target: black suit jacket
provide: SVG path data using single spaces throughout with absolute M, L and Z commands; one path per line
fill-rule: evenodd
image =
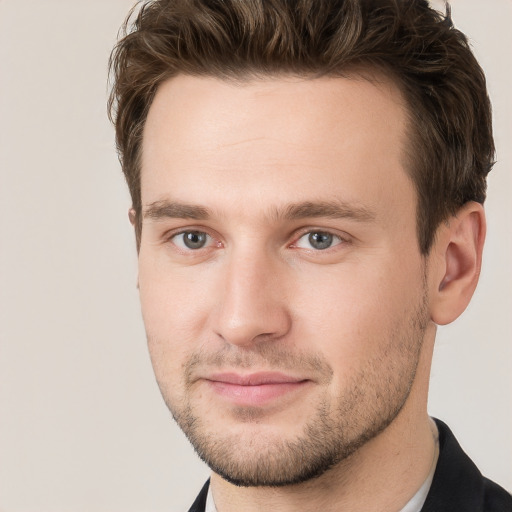
M 421 512 L 512 512 L 512 496 L 498 485 L 482 476 L 480 472 L 475 465 L 462 449 L 447 425 L 437 419 L 436 422 L 439 432 L 439 441 L 440 451 L 437 465 L 432 484 L 426 500 Z M 204 512 L 209 484 L 209 480 L 204 486 L 191 508 L 188 512 Z

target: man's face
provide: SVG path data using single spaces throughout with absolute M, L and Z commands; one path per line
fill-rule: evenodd
M 406 121 L 401 95 L 386 81 L 376 84 L 357 78 L 315 79 L 275 78 L 238 84 L 213 79 L 181 76 L 162 84 L 150 109 L 144 133 L 142 167 L 143 226 L 139 258 L 139 283 L 143 314 L 154 371 L 166 403 L 200 455 L 223 477 L 241 485 L 280 485 L 303 481 L 321 473 L 379 434 L 394 419 L 409 398 L 428 319 L 424 261 L 419 252 L 416 234 L 416 198 L 414 188 L 403 167 Z

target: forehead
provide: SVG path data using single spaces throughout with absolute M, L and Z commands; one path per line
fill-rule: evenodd
M 307 79 L 294 77 L 279 77 L 248 81 L 242 83 L 206 77 L 178 76 L 163 83 L 158 90 L 148 115 L 143 138 L 141 187 L 143 205 L 167 199 L 166 194 L 190 203 L 211 204 L 217 191 L 224 204 L 244 204 L 245 209 L 250 199 L 266 206 L 286 200 L 294 202 L 319 198 L 364 203 L 365 207 L 381 200 L 385 191 L 406 201 L 415 202 L 411 184 L 403 165 L 404 145 L 406 141 L 406 113 L 402 96 L 393 83 L 384 78 L 364 79 L 360 77 Z

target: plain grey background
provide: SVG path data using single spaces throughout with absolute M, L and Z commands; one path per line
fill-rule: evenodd
M 105 115 L 107 59 L 118 29 L 133 2 L 126 0 L 0 0 L 0 512 L 186 511 L 208 474 L 172 421 L 155 384 L 146 349 L 137 296 L 135 244 L 127 216 L 129 198 L 114 151 L 113 131 Z M 447 421 L 468 453 L 486 475 L 512 490 L 512 376 L 512 235 L 511 178 L 512 113 L 511 92 L 512 0 L 452 0 L 454 23 L 468 34 L 486 72 L 494 108 L 498 163 L 489 179 L 488 240 L 480 286 L 469 309 L 456 324 L 440 329 L 432 374 L 430 413 Z

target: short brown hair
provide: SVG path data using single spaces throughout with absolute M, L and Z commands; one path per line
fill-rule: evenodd
M 453 26 L 448 5 L 445 15 L 433 10 L 424 0 L 154 0 L 143 2 L 140 8 L 131 12 L 123 27 L 123 35 L 111 54 L 110 67 L 114 81 L 109 103 L 109 114 L 115 125 L 118 151 L 136 214 L 136 236 L 139 244 L 141 227 L 140 155 L 145 120 L 157 88 L 165 80 L 180 73 L 234 79 L 287 74 L 307 77 L 324 76 L 343 76 L 355 69 L 368 69 L 383 72 L 398 85 L 408 105 L 410 125 L 409 146 L 406 151 L 407 167 L 418 193 L 417 224 L 419 246 L 423 255 L 429 252 L 438 225 L 469 201 L 485 202 L 486 177 L 494 162 L 491 111 L 483 72 L 471 51 L 466 37 Z

